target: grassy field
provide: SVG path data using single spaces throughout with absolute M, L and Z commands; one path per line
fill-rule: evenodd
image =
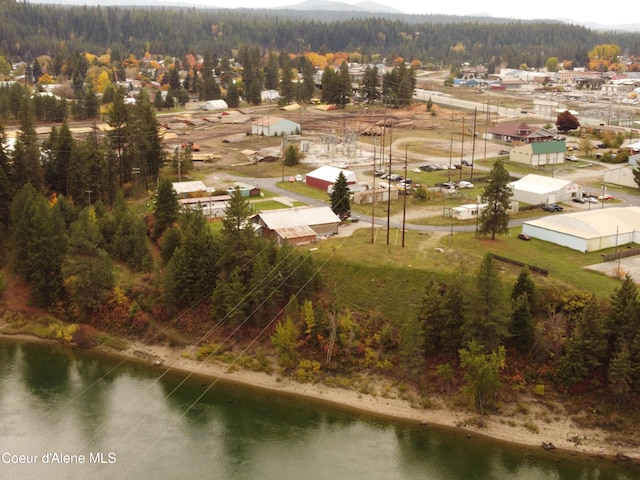
M 494 241 L 482 237 L 476 238 L 474 233 L 424 233 L 413 231 L 405 232 L 405 248 L 402 247 L 402 232 L 397 229 L 390 229 L 388 245 L 386 229 L 377 228 L 373 231 L 367 227 L 355 231 L 352 237 L 331 239 L 307 247 L 317 262 L 323 265 L 322 272 L 327 288 L 332 289 L 340 302 L 352 309 L 364 312 L 375 312 L 397 323 L 413 314 L 420 303 L 428 275 L 444 279 L 462 264 L 472 275 L 486 253 L 491 253 L 549 270 L 548 277 L 532 274 L 538 285 L 570 290 L 574 289 L 591 291 L 602 297 L 609 296 L 619 284 L 619 280 L 585 270 L 583 266 L 600 262 L 602 252 L 582 253 L 534 239 L 528 242 L 517 239 L 518 229 L 513 229 L 511 236 L 500 236 Z M 506 284 L 511 287 L 520 271 L 520 267 L 500 262 Z

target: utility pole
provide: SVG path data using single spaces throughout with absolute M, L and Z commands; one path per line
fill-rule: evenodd
M 407 191 L 408 185 L 406 182 L 407 178 L 407 154 L 408 156 L 407 148 L 409 148 L 405 146 L 405 156 L 404 175 L 405 181 L 403 205 L 403 210 L 402 233 L 402 248 L 406 247 L 405 246 L 405 236 L 406 214 L 406 205 L 408 193 Z

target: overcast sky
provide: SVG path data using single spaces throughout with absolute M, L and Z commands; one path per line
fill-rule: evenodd
M 493 2 L 482 2 L 467 0 L 424 1 L 416 0 L 374 0 L 378 3 L 391 6 L 396 9 L 408 14 L 441 14 L 464 15 L 485 14 L 495 17 L 526 19 L 537 19 L 570 20 L 581 23 L 591 22 L 609 25 L 636 23 L 636 18 L 632 16 L 625 16 L 623 8 L 617 8 L 619 4 L 609 6 L 584 2 L 576 2 L 544 0 L 538 0 L 534 2 L 503 1 Z M 241 0 L 237 5 L 246 8 L 268 8 L 281 7 L 301 3 L 303 0 Z M 233 6 L 227 2 L 222 0 L 181 0 L 187 3 L 228 8 Z M 345 3 L 356 4 L 358 0 L 340 0 Z

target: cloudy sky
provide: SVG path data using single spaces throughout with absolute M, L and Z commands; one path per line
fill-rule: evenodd
M 564 1 L 538 0 L 534 2 L 500 1 L 494 2 L 482 2 L 467 0 L 431 2 L 415 0 L 376 0 L 377 3 L 390 6 L 406 14 L 443 14 L 464 15 L 485 14 L 490 16 L 523 19 L 553 19 L 583 23 L 590 22 L 609 25 L 636 23 L 637 19 L 622 14 L 623 9 L 598 7 L 594 4 L 570 2 Z M 245 8 L 268 8 L 281 7 L 303 2 L 301 0 L 243 0 L 238 4 Z M 219 0 L 181 0 L 188 3 L 215 7 L 233 7 L 228 2 Z M 358 0 L 340 0 L 345 3 L 356 4 Z

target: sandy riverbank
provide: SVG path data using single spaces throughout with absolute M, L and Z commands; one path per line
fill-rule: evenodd
M 253 388 L 264 389 L 288 395 L 293 395 L 367 414 L 445 428 L 462 429 L 472 436 L 483 436 L 506 442 L 543 449 L 543 443 L 552 443 L 557 449 L 548 454 L 563 452 L 578 455 L 615 458 L 622 454 L 636 463 L 640 462 L 640 448 L 620 447 L 607 441 L 607 431 L 583 428 L 576 425 L 560 405 L 554 405 L 553 411 L 536 399 L 522 400 L 519 404 L 527 409 L 527 415 L 491 416 L 486 418 L 485 427 L 481 428 L 468 424 L 468 420 L 476 415 L 472 412 L 451 410 L 434 398 L 434 408 L 425 409 L 415 408 L 408 401 L 399 397 L 365 394 L 351 390 L 330 387 L 321 384 L 299 383 L 289 379 L 265 373 L 231 369 L 226 365 L 214 362 L 202 362 L 194 359 L 188 350 L 178 350 L 163 346 L 149 346 L 141 344 L 132 344 L 125 352 L 116 353 L 122 358 L 138 359 L 153 364 L 162 363 L 157 368 L 231 382 Z M 535 424 L 539 431 L 534 433 L 524 425 Z
M 463 430 L 469 437 L 485 437 L 509 443 L 539 448 L 544 454 L 553 455 L 566 454 L 617 460 L 618 456 L 623 455 L 640 468 L 640 447 L 620 447 L 607 441 L 607 431 L 583 428 L 575 425 L 571 418 L 558 405 L 552 413 L 536 399 L 524 400 L 518 403 L 526 407 L 527 415 L 492 415 L 485 418 L 485 427 L 480 428 L 468 423 L 469 419 L 476 416 L 471 412 L 452 410 L 434 398 L 435 407 L 427 409 L 414 408 L 407 400 L 391 395 L 375 395 L 318 384 L 301 383 L 273 374 L 233 369 L 224 364 L 213 362 L 203 362 L 195 359 L 193 348 L 178 349 L 157 345 L 150 346 L 140 343 L 133 343 L 124 351 L 98 351 L 125 361 L 139 362 L 155 366 L 159 372 L 173 372 L 193 376 L 206 377 L 214 382 L 221 381 L 308 399 L 315 402 L 327 404 L 360 413 L 435 427 Z M 31 342 L 46 342 L 40 339 L 26 335 L 0 335 L 2 337 Z M 551 443 L 556 447 L 553 451 L 543 450 L 542 443 Z M 539 432 L 532 432 L 524 423 L 537 425 Z

